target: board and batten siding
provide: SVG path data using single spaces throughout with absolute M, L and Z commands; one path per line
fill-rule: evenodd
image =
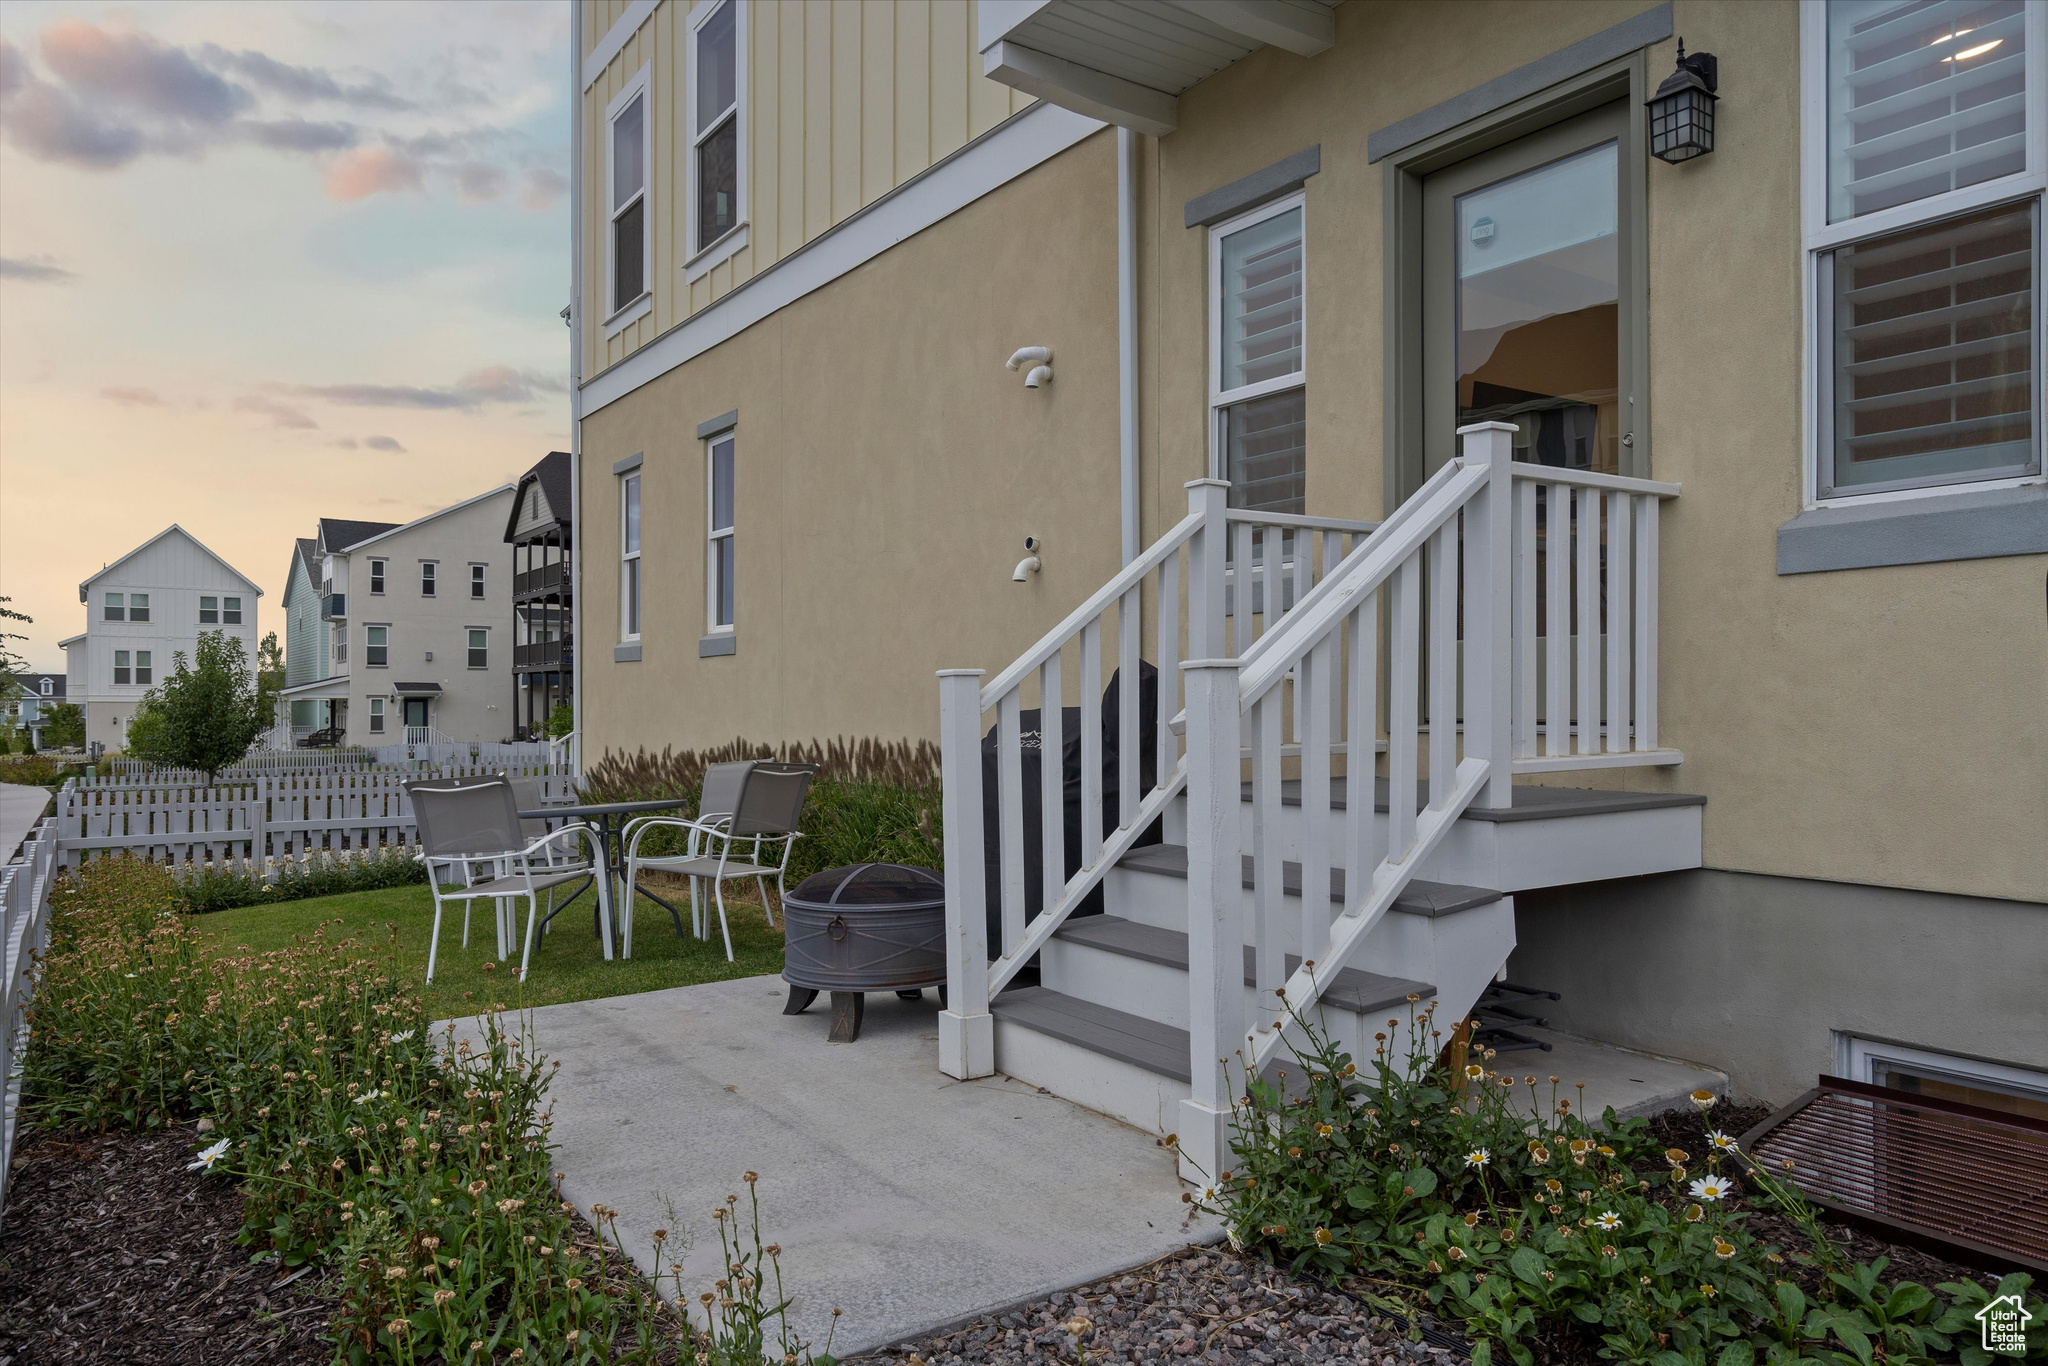
M 691 13 L 714 0 L 662 0 L 584 93 L 583 212 L 586 377 L 595 375 L 1027 106 L 1032 98 L 981 75 L 972 0 L 738 0 L 748 7 L 744 125 L 748 244 L 694 282 L 685 281 L 688 146 L 684 84 Z M 644 65 L 650 68 L 652 309 L 608 339 L 603 314 L 608 311 L 605 110 Z M 630 7 L 630 0 L 584 0 L 582 40 L 587 54 Z

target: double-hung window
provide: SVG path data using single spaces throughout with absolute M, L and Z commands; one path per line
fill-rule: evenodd
M 473 563 L 469 566 L 470 572 L 470 596 L 472 600 L 484 599 L 486 595 L 486 572 L 487 566 L 483 564 Z
M 113 684 L 124 685 L 131 683 L 131 652 L 123 650 L 114 651 Z
M 745 14 L 739 0 L 726 0 L 716 5 L 701 7 L 689 40 L 689 95 L 688 99 L 690 250 L 688 273 L 693 280 L 744 244 L 742 208 L 745 170 L 743 131 Z
M 152 656 L 151 651 L 136 651 L 135 656 L 135 669 L 134 682 L 139 685 L 149 685 L 153 683 Z
M 485 669 L 489 668 L 488 651 L 488 637 L 489 633 L 487 628 L 467 628 L 467 667 L 471 669 Z
M 1230 483 L 1229 504 L 1234 507 L 1300 515 L 1305 509 L 1305 359 L 1303 198 L 1298 192 L 1210 229 L 1210 390 L 1212 470 Z
M 208 596 L 202 595 L 199 600 L 199 610 L 198 617 L 200 624 L 217 625 L 219 621 L 219 598 L 215 596 Z
M 128 619 L 132 622 L 146 622 L 150 620 L 149 594 L 131 593 L 128 598 Z
M 372 697 L 367 699 L 368 705 L 369 729 L 371 733 L 383 733 L 385 729 L 385 699 L 381 697 Z
M 388 667 L 388 643 L 389 627 L 385 625 L 371 625 L 366 627 L 365 652 L 364 662 L 367 667 Z
M 420 566 L 420 592 L 423 597 L 436 597 L 438 567 L 437 562 L 423 561 Z
M 240 597 L 235 596 L 223 597 L 222 604 L 222 623 L 228 625 L 238 625 L 242 622 Z
M 620 585 L 621 603 L 621 638 L 625 641 L 638 641 L 641 631 L 641 474 L 633 471 L 621 479 L 621 538 L 622 554 Z
M 2048 9 L 2022 0 L 1829 0 L 1807 5 L 1803 38 L 1808 117 L 1805 168 L 1807 244 L 1812 272 L 1814 428 L 1810 489 L 1817 501 L 2024 479 L 2042 474 L 2042 321 L 2043 55 Z
M 382 559 L 372 559 L 368 562 L 369 568 L 369 592 L 373 595 L 381 595 L 385 593 L 385 585 L 387 561 Z
M 647 191 L 650 173 L 649 69 L 644 66 L 615 98 L 607 110 L 608 244 L 609 303 L 607 337 L 645 314 L 651 268 L 650 200 Z
M 104 594 L 103 619 L 107 621 L 125 621 L 125 594 L 111 592 Z
M 707 623 L 710 633 L 733 631 L 735 617 L 734 464 L 736 433 L 731 429 L 707 439 L 708 527 L 707 562 Z

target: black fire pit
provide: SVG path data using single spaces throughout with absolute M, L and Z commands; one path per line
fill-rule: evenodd
M 859 1037 L 866 991 L 895 990 L 900 998 L 918 999 L 926 986 L 939 986 L 943 1002 L 946 973 L 944 884 L 940 875 L 930 869 L 874 862 L 828 870 L 810 876 L 784 899 L 786 940 L 784 978 L 791 986 L 784 1014 L 801 1014 L 823 990 L 832 994 L 833 1013 L 828 1038 L 833 1042 L 850 1042 Z

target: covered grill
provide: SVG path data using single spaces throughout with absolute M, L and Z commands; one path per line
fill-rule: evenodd
M 801 1014 L 823 990 L 833 994 L 831 1042 L 850 1042 L 859 1036 L 866 990 L 893 990 L 904 999 L 917 999 L 925 986 L 940 986 L 942 1001 L 946 974 L 944 885 L 940 874 L 927 869 L 883 862 L 835 868 L 812 875 L 785 897 L 785 979 L 791 986 L 784 1014 Z

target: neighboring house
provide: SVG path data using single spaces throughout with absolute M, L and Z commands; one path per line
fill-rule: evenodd
M 7 702 L 8 721 L 12 727 L 27 731 L 35 748 L 44 747 L 43 728 L 47 721 L 49 708 L 66 701 L 67 676 L 62 674 L 28 673 L 14 676 L 20 690 L 20 695 Z
M 409 742 L 500 741 L 513 730 L 512 692 L 501 666 L 512 636 L 511 550 L 502 539 L 513 490 L 509 484 L 402 525 L 321 518 L 309 557 L 301 541 L 293 573 L 303 565 L 316 592 L 318 630 L 309 622 L 287 650 L 287 686 L 280 695 L 299 717 L 301 704 L 317 704 L 320 726 L 338 728 L 346 745 L 375 746 Z M 294 668 L 317 675 L 293 684 Z
M 552 452 L 523 475 L 517 484 L 504 537 L 513 553 L 512 593 L 515 617 L 511 664 L 515 683 L 516 740 L 541 738 L 556 706 L 570 703 L 573 664 L 573 598 L 569 567 L 572 548 L 571 491 L 571 458 L 566 452 Z
M 325 680 L 334 674 L 333 622 L 327 612 L 332 605 L 323 590 L 324 545 L 343 550 L 350 544 L 396 528 L 400 524 L 321 518 L 314 538 L 296 538 L 284 599 L 287 623 L 285 639 L 286 690 Z M 297 695 L 289 698 L 289 725 L 296 738 L 334 725 L 334 699 Z
M 87 743 L 116 751 L 123 749 L 128 725 L 142 696 L 171 671 L 173 653 L 183 652 L 190 660 L 200 632 L 223 631 L 240 640 L 253 675 L 258 640 L 257 605 L 262 589 L 179 526 L 173 525 L 79 584 L 80 602 L 88 607 L 86 631 L 59 644 L 67 653 L 67 700 L 83 707 Z
M 1822 1073 L 2048 1102 L 2048 712 L 2043 712 L 2042 197 L 2048 174 L 2048 6 L 2020 2 L 1582 3 L 867 4 L 583 3 L 575 11 L 574 405 L 582 635 L 575 686 L 584 753 L 842 735 L 938 737 L 940 668 L 1003 669 L 1187 515 L 1189 480 L 1225 480 L 1237 527 L 1292 514 L 1326 530 L 1390 517 L 1455 457 L 1462 425 L 1509 423 L 1530 638 L 1574 600 L 1644 631 L 1640 650 L 1567 628 L 1511 676 L 1537 706 L 1618 703 L 1612 731 L 1516 722 L 1514 812 L 1541 787 L 1605 791 L 1579 832 L 1550 860 L 1504 860 L 1482 886 L 1514 894 L 1509 922 L 1429 979 L 1452 1015 L 1496 972 L 1563 993 L 1544 1013 L 1565 1030 L 1727 1069 L 1737 1091 L 1787 1101 Z M 1072 1097 L 1072 1059 L 1017 1017 L 994 1026 L 968 1002 L 941 1038 L 968 1075 L 1005 1057 Z M 1648 104 L 1674 78 L 1717 124 L 1710 152 L 1687 146 Z M 1120 658 L 1116 620 L 1065 653 L 1067 706 L 1083 661 Z M 1622 811 L 1677 811 L 1669 845 L 1629 830 Z M 1178 708 L 1180 658 L 1156 656 L 1147 585 L 1143 645 Z M 1455 821 L 1460 840 L 1507 840 L 1506 819 Z M 1343 868 L 1343 849 L 1292 847 L 1284 857 Z M 1109 880 L 1110 911 L 1126 894 L 1153 862 Z M 1578 528 L 1578 558 L 1537 548 Z M 1277 534 L 1290 573 L 1306 531 Z M 948 738 L 998 728 L 987 707 Z M 1168 839 L 1192 839 L 1175 798 Z M 1366 954 L 1352 966 L 1418 979 Z M 1143 1015 L 1135 994 L 1096 1003 Z

